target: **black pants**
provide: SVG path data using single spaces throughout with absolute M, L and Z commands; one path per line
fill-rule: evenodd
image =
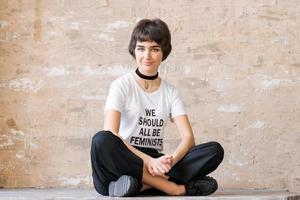
M 109 131 L 101 131 L 94 135 L 92 140 L 91 151 L 91 155 L 92 173 L 94 186 L 97 192 L 103 195 L 108 195 L 108 186 L 111 181 L 115 181 L 122 175 L 129 175 L 134 177 L 138 180 L 139 188 L 143 187 L 142 186 L 143 160 L 129 150 L 120 138 L 119 138 Z M 185 156 L 185 157 L 178 162 L 167 174 L 170 178 L 171 181 L 184 184 L 187 183 L 194 178 L 207 175 L 216 169 L 223 159 L 224 151 L 221 145 L 215 141 L 194 146 Z M 135 147 L 152 157 L 159 157 L 163 155 L 153 149 Z

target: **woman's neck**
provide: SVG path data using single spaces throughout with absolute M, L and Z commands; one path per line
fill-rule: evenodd
M 147 92 L 152 92 L 156 91 L 159 87 L 161 83 L 161 79 L 159 77 L 153 80 L 147 80 L 143 79 L 140 77 L 135 73 L 134 76 L 138 84 Z
M 157 71 L 154 75 L 150 75 L 150 76 L 146 74 L 145 74 L 139 70 L 139 66 L 135 71 L 136 75 L 140 78 L 146 80 L 154 80 L 158 78 L 158 73 Z

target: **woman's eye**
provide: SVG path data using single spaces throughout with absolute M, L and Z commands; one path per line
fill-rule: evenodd
M 161 50 L 157 48 L 156 48 L 151 50 L 154 52 L 159 52 Z
M 137 48 L 138 51 L 144 51 L 144 48 Z

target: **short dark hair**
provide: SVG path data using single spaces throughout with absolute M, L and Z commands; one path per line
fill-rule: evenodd
M 136 44 L 139 40 L 139 42 L 150 41 L 154 41 L 158 44 L 159 44 L 162 50 L 163 54 L 163 56 L 162 61 L 163 61 L 167 58 L 170 53 L 172 49 L 171 40 L 171 35 L 168 27 L 166 23 L 161 20 L 157 18 L 156 18 L 152 20 L 148 19 L 143 19 L 139 21 L 133 30 L 131 37 L 131 38 L 128 49 L 130 54 L 135 58 L 135 52 Z

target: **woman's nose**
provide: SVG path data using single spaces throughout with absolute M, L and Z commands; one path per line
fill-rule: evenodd
M 144 57 L 146 58 L 150 58 L 151 56 L 150 51 L 149 50 L 145 50 L 144 53 Z

